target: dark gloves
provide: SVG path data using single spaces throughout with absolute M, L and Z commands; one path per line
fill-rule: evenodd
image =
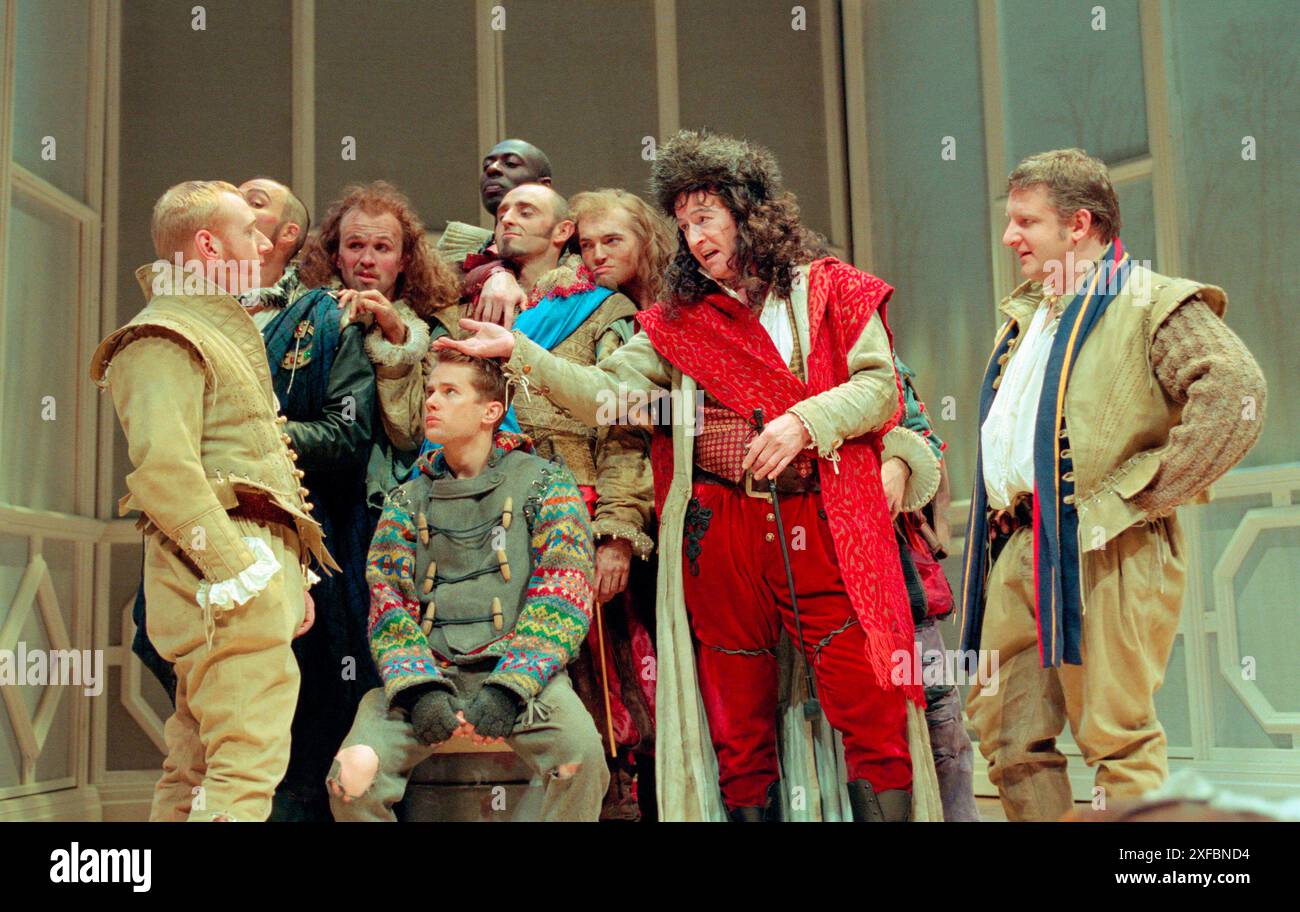
M 464 712 L 465 720 L 473 726 L 477 735 L 488 738 L 504 738 L 510 735 L 520 710 L 522 701 L 514 692 L 502 687 L 491 684 L 484 684 Z
M 440 688 L 426 692 L 419 697 L 411 711 L 411 723 L 417 738 L 426 745 L 436 745 L 449 739 L 461 723 L 456 714 L 461 707 L 459 700 L 446 690 Z

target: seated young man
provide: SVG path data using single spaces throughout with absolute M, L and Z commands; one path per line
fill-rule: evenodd
M 327 779 L 335 820 L 395 820 L 392 806 L 403 797 L 409 772 L 451 736 L 469 736 L 479 743 L 505 740 L 545 781 L 544 820 L 597 820 L 609 779 L 600 738 L 591 717 L 572 688 L 565 669 L 585 637 L 591 621 L 594 567 L 592 536 L 583 501 L 568 469 L 535 456 L 527 436 L 498 431 L 507 407 L 507 385 L 497 363 L 443 351 L 429 376 L 425 423 L 426 438 L 442 447 L 421 457 L 419 475 L 390 494 L 368 555 L 367 578 L 371 591 L 370 646 L 384 685 L 367 693 Z

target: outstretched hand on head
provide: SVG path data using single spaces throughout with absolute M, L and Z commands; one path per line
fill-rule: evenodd
M 445 336 L 433 341 L 433 348 L 450 349 L 473 357 L 507 359 L 513 354 L 514 338 L 511 331 L 493 323 L 477 321 L 465 318 L 459 321 L 460 327 L 475 334 L 461 340 L 455 340 Z

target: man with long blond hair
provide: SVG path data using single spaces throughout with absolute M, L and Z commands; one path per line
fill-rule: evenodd
M 598 552 L 598 581 L 615 580 L 606 587 L 604 612 L 590 648 L 580 655 L 570 670 L 576 687 L 598 722 L 610 717 L 618 722 L 604 725 L 607 739 L 612 729 L 618 757 L 611 759 L 611 785 L 604 812 L 605 818 L 634 819 L 640 815 L 654 816 L 654 683 L 643 672 L 654 663 L 654 594 L 657 561 L 652 553 L 633 563 L 617 541 Z M 653 305 L 660 293 L 663 274 L 675 245 L 670 224 L 638 196 L 623 189 L 605 188 L 576 194 L 568 201 L 583 264 L 597 286 L 619 292 L 617 299 L 628 299 L 639 311 Z M 647 459 L 638 460 L 646 484 L 652 484 Z M 603 696 L 607 689 L 611 696 L 607 713 Z
M 578 242 L 584 265 L 591 271 L 597 284 L 623 293 L 642 310 L 659 300 L 664 273 L 675 249 L 671 225 L 638 196 L 623 189 L 602 188 L 576 194 L 570 199 L 570 213 L 575 223 Z
M 144 587 L 150 608 L 148 635 L 164 659 L 176 665 L 175 711 L 165 724 L 166 760 L 154 794 L 151 820 L 265 820 L 290 755 L 290 726 L 300 680 L 290 641 L 311 626 L 305 567 L 313 559 L 334 570 L 298 472 L 266 372 L 266 350 L 257 327 L 234 296 L 257 286 L 260 261 L 272 246 L 257 229 L 255 214 L 233 185 L 218 181 L 189 181 L 170 188 L 154 206 L 152 233 L 159 262 L 136 271 L 149 303 L 134 319 L 101 342 L 92 359 L 91 378 L 111 390 L 133 464 L 121 510 L 140 509 L 145 533 Z

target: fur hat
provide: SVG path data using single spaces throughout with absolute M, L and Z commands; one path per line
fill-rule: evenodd
M 769 150 L 745 140 L 701 130 L 681 130 L 660 147 L 652 165 L 650 187 L 658 205 L 670 218 L 675 216 L 674 204 L 681 193 L 712 185 L 723 186 L 744 186 L 755 201 L 771 199 L 784 192 L 780 170 L 775 158 Z

